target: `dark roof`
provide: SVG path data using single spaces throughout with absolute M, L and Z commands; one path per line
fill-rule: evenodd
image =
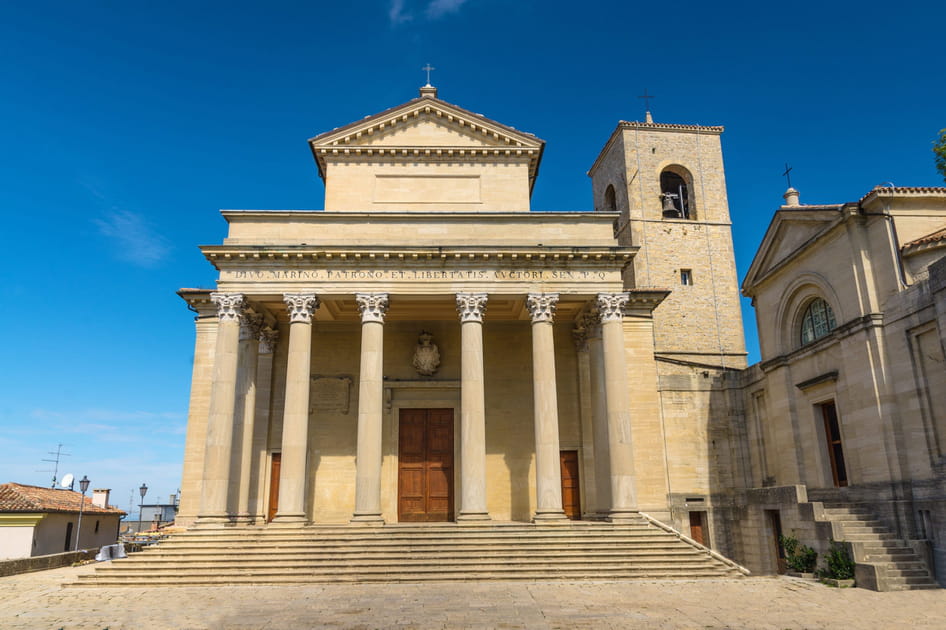
M 83 496 L 77 492 L 13 483 L 0 484 L 0 513 L 78 513 Z M 87 496 L 82 511 L 86 513 L 123 515 L 124 511 L 112 506 L 104 508 L 92 504 L 92 498 Z

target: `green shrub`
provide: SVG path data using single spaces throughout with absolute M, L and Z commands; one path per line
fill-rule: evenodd
M 801 544 L 795 536 L 786 536 L 782 535 L 779 540 L 785 552 L 786 564 L 793 571 L 801 573 L 810 573 L 814 572 L 817 561 L 817 552 L 806 545 Z
M 855 563 L 848 552 L 847 548 L 844 544 L 832 541 L 831 546 L 825 557 L 825 567 L 819 570 L 818 575 L 823 578 L 828 578 L 840 580 L 847 579 L 853 579 L 855 571 Z

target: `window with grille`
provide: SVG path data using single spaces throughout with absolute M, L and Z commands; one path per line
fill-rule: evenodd
M 816 297 L 807 307 L 802 318 L 801 333 L 801 344 L 804 345 L 823 337 L 836 328 L 836 321 L 832 310 L 825 300 Z

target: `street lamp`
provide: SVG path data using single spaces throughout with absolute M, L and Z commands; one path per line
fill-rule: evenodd
M 80 504 L 80 512 L 78 520 L 76 540 L 74 551 L 78 551 L 81 532 L 81 524 L 84 507 L 84 502 L 85 494 L 90 484 L 90 481 L 85 474 L 79 483 L 82 496 Z
M 147 485 L 144 482 L 139 489 L 141 500 L 139 507 L 139 517 L 138 532 L 141 533 L 141 525 L 143 517 L 143 500 L 146 494 L 148 489 Z

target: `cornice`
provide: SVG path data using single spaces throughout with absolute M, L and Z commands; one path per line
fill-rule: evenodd
M 251 264 L 259 262 L 299 262 L 310 261 L 329 262 L 334 264 L 349 263 L 424 262 L 428 261 L 451 262 L 479 262 L 547 265 L 552 264 L 627 264 L 636 253 L 638 247 L 515 247 L 465 248 L 443 247 L 411 248 L 387 248 L 383 249 L 350 247 L 324 248 L 305 246 L 202 246 L 201 250 L 209 261 L 216 266 L 223 264 Z
M 457 220 L 467 222 L 474 218 L 495 219 L 523 222 L 570 222 L 576 219 L 596 221 L 603 223 L 611 223 L 620 216 L 618 212 L 602 211 L 544 211 L 540 210 L 518 211 L 375 211 L 330 211 L 311 209 L 290 210 L 282 209 L 269 210 L 263 209 L 223 209 L 219 211 L 225 219 L 262 218 L 288 218 L 297 219 L 301 217 L 329 221 L 352 219 L 389 222 L 394 220 L 410 222 Z
M 857 317 L 831 330 L 827 335 L 784 354 L 778 355 L 768 360 L 762 361 L 758 364 L 764 373 L 768 373 L 780 367 L 788 366 L 800 358 L 818 353 L 854 334 L 874 328 L 884 328 L 884 313 L 869 313 Z

